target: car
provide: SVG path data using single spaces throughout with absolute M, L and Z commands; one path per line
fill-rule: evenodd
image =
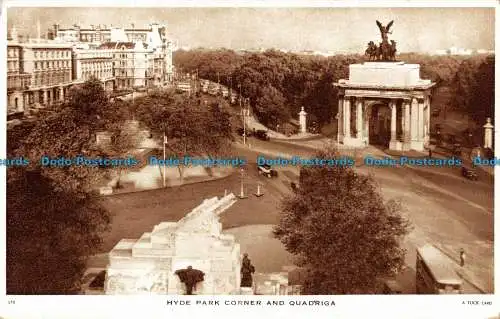
M 278 176 L 278 172 L 276 170 L 272 169 L 270 165 L 265 164 L 263 165 L 258 165 L 258 169 L 259 175 L 263 175 L 269 178 L 276 177 Z
M 243 134 L 246 133 L 246 137 L 248 137 L 252 136 L 252 132 L 247 129 L 246 132 L 245 131 L 243 128 L 238 128 L 236 131 L 238 135 L 239 136 L 243 136 Z
M 256 130 L 254 134 L 255 137 L 261 140 L 267 141 L 270 140 L 270 139 L 266 131 L 264 130 Z
M 478 178 L 477 174 L 476 169 L 472 167 L 462 166 L 462 176 L 471 180 L 477 180 Z

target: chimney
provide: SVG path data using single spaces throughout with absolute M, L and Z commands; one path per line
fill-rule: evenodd
M 17 31 L 15 27 L 12 27 L 10 34 L 10 36 L 12 40 L 13 41 L 17 42 L 19 39 Z

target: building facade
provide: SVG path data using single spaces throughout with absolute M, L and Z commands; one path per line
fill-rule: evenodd
M 146 28 L 125 28 L 93 26 L 87 30 L 76 25 L 71 28 L 61 29 L 56 24 L 49 34 L 49 40 L 19 41 L 15 28 L 11 29 L 7 53 L 7 103 L 9 112 L 23 112 L 32 107 L 63 101 L 70 87 L 74 84 L 80 84 L 93 77 L 102 81 L 106 90 L 144 88 L 163 85 L 169 83 L 173 80 L 172 52 L 174 48 L 173 42 L 167 38 L 165 27 L 155 23 Z
M 107 91 L 112 91 L 115 86 L 114 66 L 113 59 L 113 51 L 105 49 L 74 49 L 72 54 L 73 72 L 73 78 L 74 82 L 84 82 L 92 78 L 98 79 L 103 83 L 104 87 Z
M 63 100 L 69 87 L 72 83 L 72 49 L 71 45 L 63 43 L 20 43 L 14 40 L 8 42 L 8 72 L 7 76 L 8 88 L 7 95 L 8 107 L 9 111 L 24 112 L 29 106 L 44 105 Z

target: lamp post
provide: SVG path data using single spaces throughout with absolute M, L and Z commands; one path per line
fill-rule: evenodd
M 166 158 L 166 145 L 168 142 L 167 137 L 165 132 L 164 130 L 163 139 L 163 175 L 163 186 L 165 189 L 166 185 L 166 164 L 165 166 Z
M 245 169 L 242 167 L 240 170 L 241 177 L 240 188 L 240 193 L 238 197 L 241 199 L 244 199 L 248 197 L 244 194 L 244 179 Z
M 238 84 L 239 90 L 239 103 L 242 116 L 243 126 L 243 144 L 246 145 L 246 113 L 242 105 L 241 85 L 241 84 L 242 83 Z

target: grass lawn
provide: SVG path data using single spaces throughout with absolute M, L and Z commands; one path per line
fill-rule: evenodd
M 273 225 L 248 225 L 246 226 L 238 227 L 225 230 L 224 233 L 230 234 L 234 235 L 241 248 L 241 253 L 248 253 L 250 259 L 252 263 L 256 268 L 256 272 L 261 273 L 278 272 L 283 271 L 283 266 L 289 266 L 293 265 L 292 255 L 287 252 L 279 240 L 273 237 L 272 232 Z
M 216 196 L 223 196 L 226 189 L 238 196 L 240 188 L 240 176 L 236 174 L 223 179 L 194 184 L 155 190 L 103 197 L 101 200 L 104 207 L 108 209 L 112 216 L 111 230 L 103 236 L 104 244 L 100 252 L 108 252 L 123 238 L 137 239 L 145 232 L 151 231 L 153 227 L 161 222 L 170 221 L 178 221 L 194 208 L 201 204 L 202 200 Z M 255 181 L 248 178 L 245 184 L 246 192 L 250 192 L 247 199 L 239 200 L 220 217 L 224 229 L 251 224 L 276 224 L 279 219 L 278 203 L 281 197 L 276 191 L 271 188 L 267 190 L 265 195 L 258 198 L 253 195 Z

